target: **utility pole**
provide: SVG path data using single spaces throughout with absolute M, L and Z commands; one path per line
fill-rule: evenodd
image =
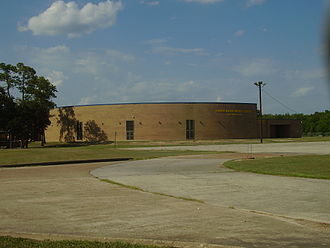
M 259 89 L 259 103 L 260 111 L 259 109 L 260 113 L 260 143 L 263 143 L 263 131 L 262 114 L 262 93 L 261 88 L 266 85 L 266 84 L 262 82 L 264 81 L 258 81 L 260 82 L 255 82 L 254 85 L 256 85 Z

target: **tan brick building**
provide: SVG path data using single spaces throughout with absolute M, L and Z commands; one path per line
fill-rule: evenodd
M 187 139 L 210 140 L 229 138 L 254 138 L 258 137 L 258 127 L 256 113 L 256 104 L 246 103 L 194 102 L 192 103 L 143 103 L 121 104 L 97 105 L 75 106 L 62 107 L 52 110 L 51 124 L 46 131 L 46 137 L 47 141 L 102 141 L 123 140 L 183 140 Z M 269 130 L 265 126 L 264 130 Z

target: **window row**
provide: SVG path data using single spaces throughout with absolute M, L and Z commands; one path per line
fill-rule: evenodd
M 186 120 L 186 139 L 190 140 L 191 139 L 195 139 L 195 120 Z M 134 121 L 132 120 L 127 120 L 126 123 L 126 139 L 129 140 L 134 140 Z M 75 128 L 76 132 L 76 139 L 79 140 L 83 140 L 83 123 L 77 120 Z

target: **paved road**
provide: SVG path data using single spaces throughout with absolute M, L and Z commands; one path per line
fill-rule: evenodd
M 307 248 L 314 247 L 330 247 L 330 229 L 328 225 L 259 214 L 230 207 L 212 204 L 204 204 L 138 191 L 101 181 L 90 175 L 88 171 L 109 165 L 107 162 L 97 164 L 85 164 L 38 167 L 12 168 L 0 168 L 0 235 L 16 235 L 34 238 L 53 239 L 89 239 L 110 240 L 117 239 L 140 242 L 164 244 L 168 246 L 194 248 L 247 247 L 256 248 L 275 247 L 279 248 L 286 247 L 294 248 L 301 247 Z M 211 170 L 213 161 L 202 169 L 198 168 L 202 174 Z M 225 154 L 208 155 L 208 158 L 223 158 Z M 183 165 L 180 173 L 184 182 L 185 169 Z M 152 176 L 152 168 L 148 168 L 148 173 Z M 122 165 L 112 164 L 118 169 Z
M 249 145 L 247 144 L 241 144 L 219 145 L 207 145 L 185 146 L 180 146 L 158 147 L 151 147 L 131 148 L 129 149 L 144 150 L 188 150 L 211 151 L 230 151 L 243 153 L 250 152 L 251 148 L 253 153 L 271 153 L 273 152 L 290 153 L 319 154 L 330 154 L 330 142 L 294 142 L 290 143 L 278 143 L 256 144 Z
M 117 166 L 108 166 L 96 169 L 91 172 L 94 176 L 101 178 L 107 179 L 128 185 L 136 186 L 148 191 L 163 193 L 175 196 L 202 200 L 209 204 L 234 208 L 253 210 L 270 213 L 279 216 L 285 216 L 297 219 L 303 219 L 330 223 L 330 198 L 329 194 L 330 186 L 330 180 L 309 179 L 266 175 L 260 175 L 251 173 L 237 172 L 226 168 L 221 165 L 226 159 L 220 159 L 162 158 L 142 161 L 125 162 Z

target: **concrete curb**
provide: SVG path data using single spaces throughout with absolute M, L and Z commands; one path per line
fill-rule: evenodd
M 12 165 L 0 165 L 0 168 L 14 168 L 21 167 L 36 166 L 40 166 L 59 165 L 72 164 L 91 163 L 104 162 L 108 162 L 125 161 L 132 160 L 132 158 L 113 158 L 109 159 L 98 159 L 80 160 L 62 161 L 45 162 L 33 163 L 14 164 Z

